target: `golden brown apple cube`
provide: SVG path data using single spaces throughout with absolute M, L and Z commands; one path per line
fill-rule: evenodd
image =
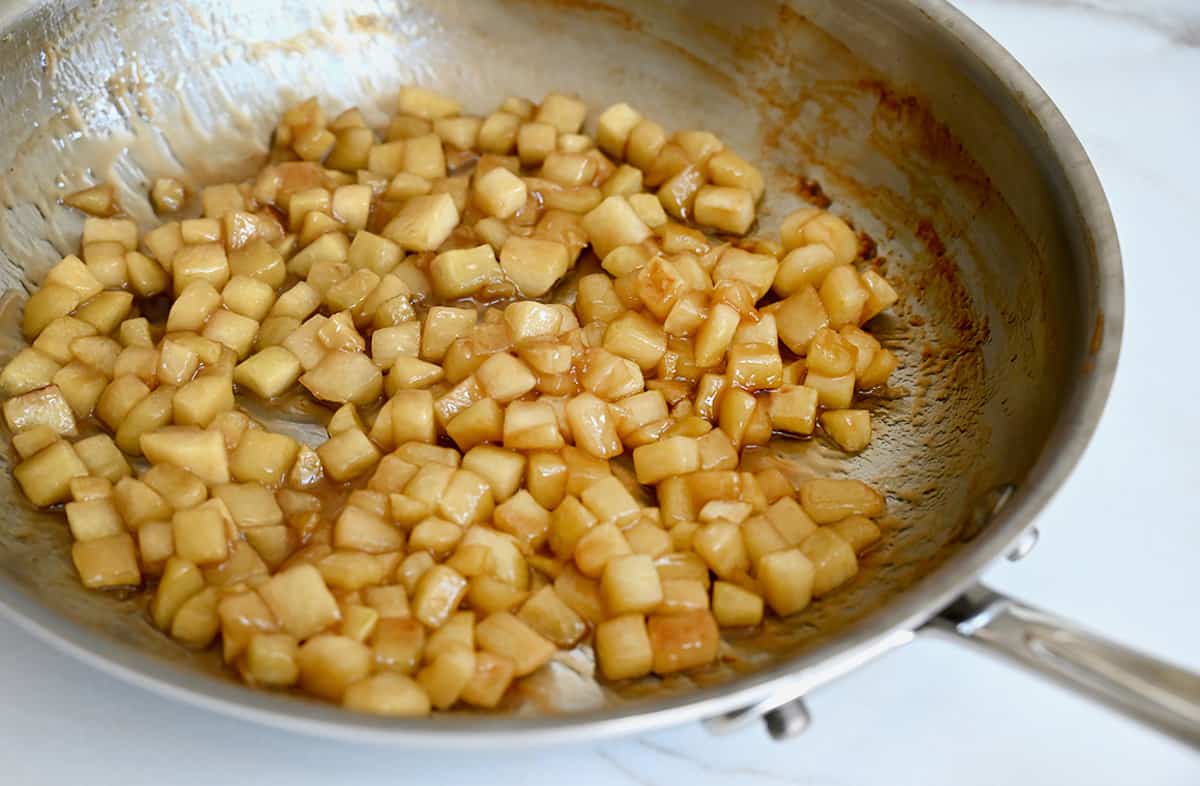
M 157 492 L 141 481 L 130 478 L 122 478 L 115 484 L 113 498 L 118 511 L 129 528 L 136 529 L 149 521 L 168 520 L 173 516 L 173 509 Z
M 554 151 L 547 155 L 542 164 L 541 177 L 566 188 L 590 184 L 595 177 L 597 171 L 596 162 L 593 158 L 579 153 L 570 153 Z
M 496 612 L 481 621 L 476 628 L 476 640 L 480 648 L 495 655 L 512 659 L 516 676 L 524 676 L 533 672 L 549 661 L 556 651 L 554 644 L 539 634 L 523 621 L 509 612 Z
M 119 324 L 128 317 L 132 307 L 133 296 L 130 292 L 106 291 L 97 295 L 76 309 L 74 313 L 77 318 L 95 327 L 100 334 L 109 334 L 116 330 Z
M 470 296 L 496 284 L 502 280 L 503 274 L 491 246 L 485 244 L 467 249 L 456 249 L 443 252 L 434 259 L 430 267 L 430 271 L 435 293 L 441 298 L 452 299 Z
M 222 376 L 202 376 L 178 388 L 172 401 L 175 422 L 181 425 L 192 425 L 207 426 L 220 413 L 231 410 L 235 403 L 231 378 Z M 156 394 L 150 394 L 139 407 L 151 399 Z
M 73 255 L 68 255 L 60 260 L 48 273 L 39 291 L 52 287 L 60 287 L 75 292 L 77 296 L 76 303 L 82 302 L 101 292 L 104 286 L 98 281 L 79 258 Z
M 494 501 L 489 484 L 483 477 L 467 469 L 458 469 L 454 473 L 438 501 L 438 510 L 445 518 L 464 528 L 472 524 L 487 520 L 491 515 L 494 508 Z
M 433 444 L 436 440 L 436 431 L 434 419 L 434 401 L 432 393 L 426 390 L 400 390 L 391 399 L 391 415 L 392 439 L 398 444 L 413 441 Z
M 191 426 L 173 426 L 142 434 L 140 438 L 141 451 L 151 463 L 169 463 L 193 473 L 209 484 L 229 483 L 229 464 L 223 437 L 220 433 L 210 432 Z
M 641 508 L 624 484 L 615 475 L 608 475 L 588 485 L 580 496 L 582 503 L 603 523 L 612 523 L 619 527 L 631 525 L 641 516 Z
M 304 639 L 317 633 L 341 619 L 341 613 L 336 601 L 327 588 L 325 582 L 317 568 L 308 564 L 300 564 L 275 574 L 259 588 L 259 592 L 284 630 L 297 638 Z
M 621 246 L 638 244 L 650 237 L 651 231 L 624 198 L 619 196 L 610 196 L 583 217 L 581 222 L 598 256 L 603 259 L 614 249 Z
M 819 287 L 829 272 L 838 265 L 835 255 L 827 246 L 816 244 L 793 248 L 781 261 L 772 286 L 774 291 L 782 297 L 787 297 L 809 286 Z
M 714 185 L 705 185 L 696 190 L 692 211 L 695 221 L 700 224 L 711 227 L 723 232 L 740 235 L 745 234 L 755 219 L 754 194 L 744 188 Z
M 686 613 L 666 615 L 656 614 L 647 619 L 647 633 L 653 654 L 653 670 L 659 674 L 668 674 L 708 664 L 716 659 L 720 641 L 719 631 L 712 613 L 707 608 Z
M 748 190 L 755 201 L 761 198 L 765 187 L 763 178 L 759 170 L 732 151 L 722 150 L 708 158 L 706 166 L 708 179 L 719 186 Z
M 705 582 L 695 578 L 662 579 L 660 575 L 663 591 L 663 600 L 655 610 L 658 615 L 684 614 L 709 608 L 709 593 Z M 703 568 L 707 577 L 707 567 Z
M 13 447 L 21 459 L 26 459 L 56 442 L 62 437 L 51 427 L 44 425 L 38 425 L 12 435 Z M 74 489 L 71 493 L 74 497 Z
M 445 429 L 447 434 L 461 450 L 469 450 L 483 442 L 500 442 L 503 438 L 504 411 L 496 401 L 489 398 L 475 402 L 455 416 L 446 424 Z
M 183 510 L 196 507 L 208 499 L 208 489 L 204 482 L 194 474 L 170 464 L 158 464 L 150 468 L 142 477 L 142 482 L 159 494 L 174 510 Z M 225 499 L 227 506 L 229 501 Z
M 96 334 L 96 330 L 92 325 L 70 316 L 62 316 L 46 325 L 32 345 L 38 351 L 48 356 L 60 364 L 67 364 L 75 358 L 70 348 L 75 339 Z
M 550 450 L 561 448 L 563 444 L 563 438 L 554 409 L 544 401 L 512 401 L 506 409 L 503 433 L 503 443 L 506 448 L 517 450 Z
M 230 471 L 235 479 L 242 482 L 256 482 L 271 486 L 277 486 L 282 483 L 283 477 L 297 460 L 299 445 L 289 436 L 258 430 L 248 430 L 241 437 L 229 458 Z
M 713 614 L 720 627 L 745 627 L 758 625 L 762 621 L 764 609 L 763 597 L 737 584 L 718 580 L 713 587 L 712 600 Z
M 607 178 L 603 178 L 600 190 L 600 198 L 616 195 L 624 196 L 629 200 L 631 205 L 648 226 L 654 226 L 650 222 L 646 221 L 642 211 L 634 202 L 632 198 L 641 195 L 643 184 L 643 173 L 638 169 L 627 164 L 623 164 L 614 170 Z
M 528 596 L 527 592 L 490 575 L 480 575 L 471 579 L 467 597 L 467 601 L 473 609 L 484 615 L 504 611 L 511 611 L 521 605 Z
M 172 527 L 170 521 L 156 521 L 143 524 L 137 531 L 138 548 L 143 569 L 148 573 L 156 574 L 161 573 L 167 560 L 173 556 L 174 550 Z
M 800 500 L 804 510 L 817 524 L 828 524 L 850 516 L 860 515 L 872 518 L 882 515 L 885 505 L 883 496 L 877 491 L 861 481 L 850 479 L 813 479 L 802 483 L 800 491 Z
M 74 361 L 58 370 L 52 377 L 53 384 L 57 385 L 71 407 L 76 417 L 81 418 L 90 416 L 108 384 L 108 379 L 101 373 L 85 363 Z
M 413 321 L 377 329 L 372 333 L 371 354 L 374 361 L 380 368 L 390 369 L 397 358 L 406 357 L 416 359 L 420 349 L 421 327 L 420 323 Z
M 718 576 L 726 578 L 749 569 L 750 561 L 740 528 L 736 523 L 721 520 L 702 526 L 692 539 L 692 547 Z
M 534 118 L 536 122 L 548 124 L 556 129 L 559 134 L 577 134 L 581 128 L 587 112 L 586 104 L 576 98 L 557 93 L 548 93 L 536 112 Z
M 598 521 L 594 513 L 589 510 L 574 496 L 566 496 L 551 514 L 549 537 L 549 544 L 555 554 L 563 558 L 568 558 L 573 555 L 579 541 Z
M 301 645 L 296 658 L 300 674 L 300 685 L 307 692 L 330 701 L 340 701 L 350 685 L 366 678 L 370 672 L 373 659 L 371 650 L 365 645 L 349 637 L 324 634 L 309 639 Z
M 477 141 L 478 146 L 483 152 L 498 155 L 506 155 L 512 152 L 515 146 L 522 118 L 509 112 L 503 111 L 497 111 L 485 118 L 478 132 Z
M 57 385 L 49 385 L 11 398 L 3 404 L 4 417 L 9 430 L 14 433 L 40 426 L 48 427 L 61 436 L 74 437 L 77 431 L 74 413 L 68 402 Z
M 397 214 L 383 230 L 382 235 L 408 251 L 432 251 L 438 248 L 449 236 L 459 221 L 459 212 L 452 197 L 445 193 L 414 197 L 408 200 Z
M 855 380 L 853 370 L 841 376 L 828 376 L 809 370 L 805 377 L 805 386 L 817 392 L 818 401 L 821 406 L 833 409 L 847 409 L 852 405 Z
M 863 389 L 868 389 L 887 384 L 889 376 L 898 366 L 898 361 L 896 357 L 891 351 L 884 349 L 877 352 L 870 364 L 858 378 L 858 386 Z
M 166 328 L 168 332 L 188 331 L 197 332 L 202 330 L 209 317 L 221 307 L 221 295 L 208 281 L 193 281 L 185 290 L 178 294 L 169 311 Z
M 771 425 L 774 430 L 803 435 L 811 434 L 815 426 L 819 394 L 816 389 L 803 385 L 785 385 L 770 394 L 768 408 Z
M 430 698 L 417 682 L 401 674 L 386 672 L 363 678 L 347 687 L 342 698 L 342 706 L 349 710 L 391 717 L 421 717 L 431 714 Z
M 70 479 L 89 475 L 88 469 L 69 443 L 61 440 L 51 444 L 14 467 L 13 472 L 15 478 L 28 499 L 36 506 L 43 507 L 70 499 Z
M 436 656 L 429 665 L 422 669 L 417 676 L 417 682 L 427 695 L 433 706 L 442 710 L 449 709 L 459 698 L 466 686 L 475 675 L 475 652 L 470 647 L 457 647 L 443 652 Z
M 119 209 L 116 199 L 114 186 L 109 183 L 101 183 L 94 186 L 69 194 L 63 198 L 63 203 L 96 217 L 108 218 Z
M 648 485 L 656 484 L 668 476 L 686 474 L 700 469 L 699 445 L 696 439 L 680 436 L 664 438 L 657 442 L 635 448 L 633 452 L 634 464 L 638 482 Z
M 386 624 L 383 620 L 409 618 L 410 614 L 407 593 L 404 587 L 399 585 L 389 585 L 363 588 L 363 601 L 366 606 L 372 609 L 377 613 L 380 623 Z M 379 637 L 379 624 L 373 628 L 372 634 L 377 641 Z
M 482 119 L 477 117 L 463 116 L 464 117 L 441 118 L 434 121 L 433 130 L 444 143 L 460 150 L 465 151 L 476 147 L 479 131 L 482 125 Z
M 822 299 L 813 287 L 806 286 L 784 300 L 779 305 L 775 315 L 780 339 L 796 354 L 806 354 L 810 343 L 819 330 L 829 325 L 831 321 Z
M 327 585 L 336 589 L 352 592 L 385 580 L 387 573 L 387 565 L 373 554 L 354 550 L 339 550 L 326 554 L 315 563 Z
M 342 482 L 363 474 L 374 466 L 380 458 L 380 453 L 363 432 L 358 430 L 350 430 L 331 438 L 321 445 L 317 449 L 326 473 L 337 482 Z
M 606 606 L 610 613 L 617 615 L 629 613 L 646 613 L 656 608 L 663 600 L 662 586 L 652 559 L 649 555 L 629 554 L 610 558 L 604 566 L 601 581 L 601 588 Z
M 642 115 L 626 103 L 620 102 L 609 107 L 598 116 L 596 138 L 598 147 L 609 156 L 618 159 L 623 157 L 627 141 L 632 131 L 642 120 Z
M 600 458 L 609 458 L 623 453 L 623 447 L 616 428 L 616 418 L 607 403 L 587 392 L 569 400 L 566 405 L 566 417 L 577 446 L 593 456 Z
M 404 170 L 406 141 L 396 140 L 385 143 L 372 145 L 368 151 L 366 168 L 369 172 L 386 177 L 391 177 Z
M 855 552 L 848 542 L 830 529 L 821 526 L 799 545 L 800 550 L 812 564 L 814 573 L 812 592 L 814 596 L 819 597 L 830 592 L 851 579 L 857 574 L 858 568 Z
M 424 651 L 424 660 L 429 663 L 442 653 L 455 649 L 468 648 L 474 648 L 475 624 L 475 611 L 456 611 L 447 620 L 445 624 L 432 632 L 427 641 Z
M 18 353 L 4 368 L 0 376 L 0 386 L 7 395 L 19 395 L 48 385 L 59 372 L 62 366 L 54 359 L 34 348 L 25 348 Z M 75 344 L 82 339 L 76 339 Z
M 214 487 L 213 495 L 224 502 L 236 524 L 241 528 L 255 528 L 279 525 L 284 522 L 283 512 L 270 490 L 257 483 L 245 483 L 243 484 L 225 484 Z
M 496 167 L 481 176 L 477 175 L 474 184 L 474 201 L 485 214 L 503 219 L 509 218 L 525 204 L 527 193 L 526 184 L 522 179 L 504 167 Z
M 641 392 L 645 389 L 645 380 L 640 368 L 634 361 L 622 358 L 600 347 L 587 350 L 581 382 L 583 388 L 600 398 L 609 401 L 623 399 Z
M 280 346 L 269 346 L 251 356 L 239 364 L 234 370 L 233 381 L 237 384 L 248 389 L 263 398 L 270 399 L 283 394 L 300 378 L 303 370 L 299 360 L 288 350 Z
M 545 159 L 556 147 L 558 132 L 556 128 L 548 123 L 538 122 L 526 122 L 519 127 L 516 139 L 516 145 L 521 164 L 525 166 L 536 166 L 541 164 Z
M 447 349 L 455 339 L 469 335 L 478 320 L 477 312 L 473 309 L 463 309 L 437 306 L 430 309 L 426 316 L 421 336 L 420 355 L 421 359 L 437 363 L 444 359 Z
M 408 547 L 410 551 L 426 551 L 431 554 L 437 559 L 443 559 L 449 555 L 459 543 L 464 535 L 463 530 L 459 525 L 438 517 L 428 517 L 417 523 L 410 532 L 408 540 Z
M 458 101 L 450 97 L 429 89 L 408 85 L 400 89 L 397 108 L 402 115 L 409 115 L 427 120 L 434 120 L 460 114 L 462 107 Z
M 484 708 L 493 708 L 497 706 L 507 690 L 515 675 L 515 663 L 509 658 L 487 652 L 481 651 L 474 654 L 475 670 L 471 679 L 463 689 L 460 697 L 465 703 Z
M 403 260 L 404 252 L 399 245 L 387 238 L 369 232 L 361 231 L 356 233 L 352 242 L 348 249 L 346 261 L 354 268 L 370 270 L 381 276 L 393 270 Z
M 528 491 L 522 489 L 494 509 L 493 524 L 496 528 L 513 536 L 521 543 L 535 549 L 545 540 L 551 525 L 551 514 L 536 501 Z
M 75 290 L 63 285 L 47 283 L 34 292 L 26 302 L 22 320 L 22 330 L 27 339 L 34 339 L 53 321 L 68 315 L 79 306 L 81 299 L 80 294 Z
M 574 560 L 581 573 L 592 578 L 601 576 L 607 563 L 612 559 L 632 553 L 627 541 L 616 524 L 606 522 L 598 524 L 589 529 L 578 539 L 573 554 Z
M 389 523 L 379 514 L 352 505 L 346 507 L 336 521 L 333 534 L 334 545 L 339 548 L 351 549 L 372 554 L 381 554 L 398 551 L 404 548 L 405 538 L 403 531 Z M 373 576 L 363 583 L 376 583 L 382 576 Z
M 219 243 L 204 243 L 197 245 L 186 245 L 175 254 L 172 263 L 172 276 L 176 295 L 180 294 L 193 281 L 205 281 L 218 290 L 225 286 L 230 277 L 230 268 L 224 247 Z
M 82 240 L 80 244 L 85 245 L 98 242 L 119 242 L 128 250 L 135 250 L 137 246 L 138 232 L 136 223 L 132 220 L 127 218 L 104 218 L 90 217 L 84 220 Z
M 541 636 L 562 648 L 574 647 L 587 633 L 588 625 L 580 615 L 564 602 L 552 586 L 545 586 L 529 597 L 523 605 L 518 615 L 519 619 Z
M 566 272 L 569 264 L 567 247 L 555 241 L 511 235 L 504 242 L 500 251 L 500 264 L 505 275 L 515 284 L 522 295 L 528 297 L 539 297 L 547 293 Z
M 636 312 L 628 311 L 615 319 L 608 327 L 604 335 L 604 349 L 619 356 L 627 358 L 638 364 L 641 369 L 646 370 L 653 368 L 658 363 L 666 349 L 666 336 L 661 327 L 644 316 Z
M 727 364 L 727 372 L 733 384 L 743 389 L 752 391 L 777 388 L 782 384 L 783 370 L 782 361 L 778 351 L 773 345 L 762 343 L 734 344 L 729 350 Z
M 275 688 L 287 687 L 295 683 L 299 678 L 299 667 L 297 662 L 298 648 L 296 638 L 287 634 L 269 634 L 259 633 L 251 638 L 246 648 L 245 664 L 247 670 L 254 684 Z
M 199 508 L 191 510 L 176 511 L 172 519 L 172 533 L 176 552 L 181 558 L 198 565 L 213 564 L 224 561 L 230 555 L 225 522 L 220 512 L 212 508 Z
M 864 323 L 893 305 L 899 299 L 899 295 L 886 279 L 874 271 L 867 271 L 861 274 L 860 281 L 863 288 L 868 292 L 868 296 L 859 319 L 859 323 Z
M 762 556 L 785 549 L 796 544 L 787 539 L 774 525 L 771 520 L 765 516 L 754 516 L 744 520 L 741 524 L 741 531 L 747 554 L 752 564 L 756 564 Z
M 718 421 L 721 428 L 735 445 L 751 444 L 746 435 L 748 430 L 758 402 L 750 392 L 735 388 L 726 391 L 721 398 Z
M 696 335 L 694 351 L 695 364 L 702 368 L 710 368 L 720 364 L 731 344 L 741 317 L 734 308 L 724 303 L 715 303 L 710 310 L 706 320 L 700 328 Z
M 377 668 L 395 672 L 408 673 L 415 672 L 421 661 L 426 639 L 425 629 L 419 621 L 409 618 L 393 618 L 383 617 L 377 624 L 372 635 L 374 660 Z M 368 592 L 384 588 L 371 588 Z
M 111 499 L 99 499 L 83 502 L 78 501 L 67 503 L 65 511 L 72 536 L 78 541 L 94 540 L 124 533 L 125 526 Z
M 281 253 L 261 237 L 255 237 L 241 247 L 233 249 L 229 252 L 228 259 L 231 276 L 245 276 L 259 280 L 274 288 L 280 287 L 285 281 L 287 270 Z
M 624 308 L 617 296 L 610 277 L 602 273 L 585 275 L 579 279 L 576 301 L 576 309 L 581 320 L 586 323 L 609 323 L 623 312 Z
M 756 575 L 762 587 L 766 601 L 775 612 L 781 616 L 787 616 L 806 608 L 812 597 L 815 575 L 813 564 L 799 548 L 792 548 L 764 556 L 756 567 Z
M 639 614 L 628 614 L 603 621 L 596 627 L 595 642 L 597 662 L 603 677 L 612 681 L 641 677 L 650 673 L 654 666 L 655 654 L 648 632 L 645 618 Z
M 842 409 L 825 411 L 821 416 L 821 424 L 826 433 L 845 451 L 854 453 L 865 449 L 871 439 L 871 425 L 870 412 L 863 410 Z
M 220 631 L 220 619 L 218 615 L 219 592 L 216 587 L 207 587 L 184 601 L 175 614 L 171 624 L 170 632 L 173 638 L 194 649 L 201 649 L 208 646 Z
M 315 396 L 323 400 L 339 403 L 353 403 L 357 405 L 367 405 L 373 403 L 382 393 L 383 381 L 381 372 L 363 352 L 327 351 L 318 364 L 299 378 L 300 383 Z
M 879 526 L 868 518 L 861 516 L 851 516 L 828 525 L 828 529 L 846 541 L 857 554 L 861 554 L 879 541 L 881 534 Z
M 846 325 L 859 325 L 862 315 L 870 294 L 852 266 L 841 265 L 828 272 L 820 286 L 820 298 L 829 317 L 829 324 L 836 328 Z
M 456 609 L 467 592 L 467 580 L 448 566 L 435 565 L 424 572 L 416 586 L 412 606 L 414 616 L 423 623 L 432 628 L 440 627 Z
M 525 476 L 526 487 L 542 507 L 549 509 L 555 509 L 562 501 L 566 490 L 567 478 L 567 466 L 557 453 L 538 451 L 529 455 Z

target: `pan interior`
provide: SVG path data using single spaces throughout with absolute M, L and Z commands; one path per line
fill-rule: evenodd
M 10 19 L 0 62 L 0 126 L 9 142 L 0 151 L 0 286 L 22 293 L 3 302 L 0 359 L 7 360 L 21 345 L 13 329 L 24 296 L 78 239 L 82 219 L 58 203 L 62 195 L 101 179 L 118 183 L 124 206 L 144 223 L 154 217 L 143 195 L 154 176 L 174 175 L 192 187 L 250 172 L 261 162 L 274 120 L 288 103 L 315 94 L 329 111 L 356 104 L 381 123 L 400 84 L 413 82 L 454 93 L 473 113 L 488 113 L 505 94 L 541 98 L 548 90 L 577 91 L 595 110 L 622 99 L 670 128 L 708 128 L 763 169 L 768 184 L 758 232 L 771 234 L 789 210 L 814 201 L 851 220 L 904 298 L 875 331 L 902 360 L 891 391 L 874 402 L 875 437 L 865 453 L 849 461 L 819 442 L 778 442 L 760 456 L 799 477 L 816 473 L 862 477 L 888 492 L 889 515 L 884 544 L 865 558 L 855 582 L 793 619 L 732 642 L 730 663 L 702 674 L 628 687 L 630 695 L 683 690 L 777 663 L 860 625 L 972 545 L 1006 488 L 1025 481 L 1064 405 L 1085 349 L 1089 304 L 1078 283 L 1086 280 L 1039 161 L 994 103 L 968 89 L 971 74 L 921 47 L 923 19 L 904 3 L 740 2 L 503 2 L 499 0 L 351 0 L 347 2 L 51 4 Z M 0 477 L 0 577 L 46 607 L 100 634 L 197 669 L 221 671 L 214 657 L 186 652 L 148 626 L 140 597 L 119 598 L 80 589 L 69 560 L 68 533 L 57 517 L 35 512 L 15 492 L 7 466 Z M 554 710 L 592 701 L 548 691 L 533 704 Z

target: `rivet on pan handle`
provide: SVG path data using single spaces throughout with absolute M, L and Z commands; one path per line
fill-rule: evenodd
M 768 696 L 755 703 L 731 712 L 705 719 L 703 723 L 708 732 L 718 735 L 733 733 L 761 720 L 766 724 L 769 734 L 775 739 L 780 740 L 792 737 L 803 731 L 810 724 L 810 716 L 803 700 L 810 692 L 859 668 L 880 656 L 914 639 L 914 632 L 899 628 L 881 636 L 867 645 L 828 659 L 800 672 L 777 686 Z

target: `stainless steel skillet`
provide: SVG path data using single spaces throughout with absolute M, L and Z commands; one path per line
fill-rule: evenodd
M 153 176 L 171 173 L 199 182 L 247 169 L 264 150 L 272 118 L 289 100 L 315 94 L 332 106 L 361 104 L 382 114 L 398 84 L 411 81 L 447 89 L 481 112 L 503 94 L 575 90 L 595 105 L 626 99 L 672 127 L 708 127 L 765 169 L 771 196 L 761 220 L 768 230 L 801 201 L 833 200 L 831 209 L 854 220 L 907 296 L 883 333 L 904 361 L 895 397 L 875 402 L 880 434 L 867 453 L 849 464 L 814 447 L 781 450 L 797 468 L 861 475 L 886 488 L 895 524 L 853 585 L 795 618 L 735 644 L 736 665 L 695 679 L 632 686 L 599 707 L 573 708 L 570 692 L 551 685 L 515 716 L 449 716 L 404 723 L 363 717 L 290 697 L 252 692 L 220 676 L 212 659 L 183 652 L 148 626 L 136 600 L 95 595 L 78 588 L 67 559 L 64 528 L 23 505 L 7 477 L 0 480 L 0 606 L 17 622 L 112 674 L 191 703 L 303 732 L 390 743 L 478 746 L 589 739 L 704 718 L 719 731 L 762 717 L 778 737 L 804 727 L 803 694 L 924 632 L 942 632 L 1002 653 L 1194 744 L 1200 744 L 1200 679 L 1109 643 L 974 584 L 989 562 L 1029 545 L 1035 515 L 1065 479 L 1095 428 L 1115 370 L 1122 323 L 1122 268 L 1111 216 L 1087 156 L 1055 107 L 1018 65 L 977 27 L 940 0 L 573 2 L 454 0 L 244 3 L 240 2 L 0 3 L 0 126 L 8 143 L 0 149 L 0 286 L 27 291 L 77 238 L 78 219 L 56 204 L 62 194 L 97 177 L 126 183 L 125 205 L 150 215 L 135 193 Z

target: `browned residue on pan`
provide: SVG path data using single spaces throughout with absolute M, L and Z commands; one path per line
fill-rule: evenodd
M 797 177 L 793 191 L 804 200 L 814 206 L 823 209 L 827 208 L 832 204 L 832 200 L 826 194 L 817 180 L 802 175 Z
M 1105 321 L 1105 317 L 1103 311 L 1099 311 L 1096 317 L 1089 348 L 1090 354 L 1095 354 L 1099 352 L 1102 346 L 1103 340 Z

